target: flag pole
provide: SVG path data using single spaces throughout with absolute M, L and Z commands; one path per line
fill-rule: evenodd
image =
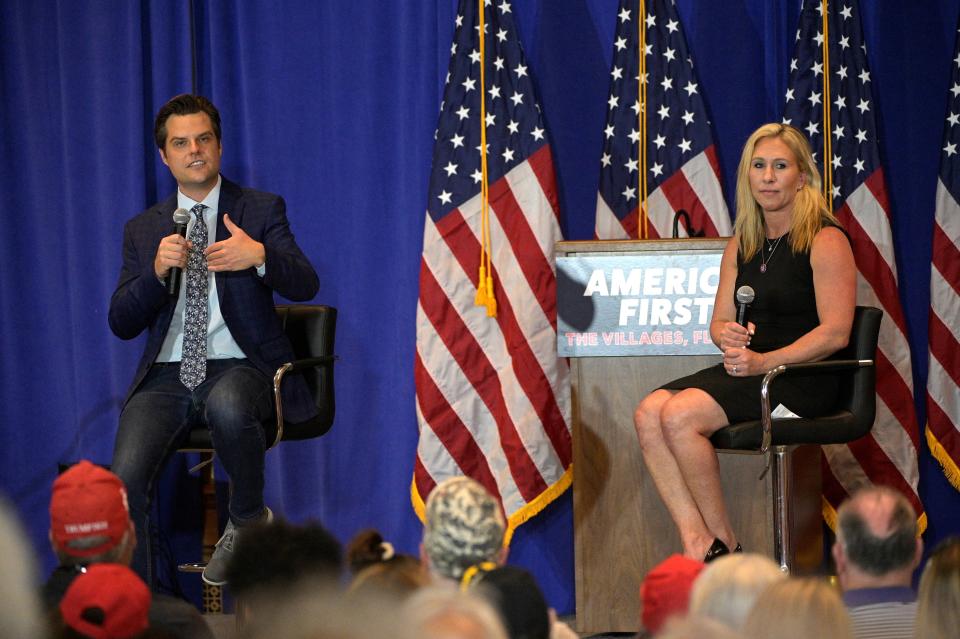
M 824 98 L 823 102 L 824 142 L 824 159 L 823 182 L 824 196 L 829 205 L 831 211 L 833 211 L 832 147 L 831 132 L 830 68 L 829 47 L 830 38 L 829 33 L 828 0 L 821 0 L 822 27 L 823 37 L 822 47 L 823 57 L 823 88 Z
M 647 200 L 648 196 L 646 139 L 647 135 L 646 80 L 645 39 L 645 0 L 639 0 L 638 33 L 638 80 L 639 96 L 638 125 L 639 130 L 638 149 L 638 161 L 640 169 L 640 199 L 638 213 L 639 217 L 638 230 L 638 239 L 645 239 L 649 238 L 647 208 Z
M 480 71 L 480 136 L 481 170 L 481 223 L 480 236 L 481 250 L 477 289 L 474 305 L 486 307 L 487 317 L 495 317 L 497 312 L 495 295 L 493 290 L 492 269 L 490 257 L 491 246 L 488 196 L 489 198 L 486 131 L 485 88 L 485 40 L 484 33 L 485 27 L 484 0 L 478 0 L 479 8 L 478 24 L 479 28 Z

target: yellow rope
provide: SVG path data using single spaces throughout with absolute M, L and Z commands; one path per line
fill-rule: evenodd
M 828 11 L 828 0 L 821 0 L 823 39 L 822 47 L 823 51 L 823 86 L 824 157 L 824 195 L 831 211 L 833 210 L 833 200 L 832 193 L 833 189 L 831 124 L 830 93 L 829 28 Z
M 647 177 L 647 155 L 646 150 L 647 116 L 646 100 L 647 84 L 645 80 L 646 74 L 645 45 L 645 23 L 646 13 L 644 0 L 640 0 L 639 4 L 638 29 L 638 75 L 639 97 L 638 126 L 639 130 L 638 151 L 638 161 L 640 173 L 640 198 L 638 212 L 638 239 L 645 239 L 649 237 L 647 207 L 648 190 Z
M 465 570 L 461 577 L 460 584 L 460 592 L 467 592 L 471 584 L 476 577 L 482 573 L 486 573 L 496 569 L 497 565 L 493 562 L 486 561 L 471 566 Z
M 484 94 L 485 64 L 484 13 L 484 7 L 483 0 L 479 0 L 479 29 L 480 57 L 480 125 L 481 177 L 481 218 L 480 241 L 481 247 L 477 290 L 475 298 L 475 305 L 486 306 L 486 291 L 485 287 L 486 273 L 487 248 L 486 244 L 487 204 L 486 155 L 485 104 Z
M 488 317 L 495 317 L 497 312 L 496 301 L 493 286 L 492 270 L 490 253 L 491 249 L 489 210 L 489 187 L 487 157 L 486 115 L 485 102 L 485 63 L 486 57 L 484 0 L 478 0 L 479 10 L 480 85 L 480 140 L 481 162 L 481 226 L 480 233 L 481 249 L 477 291 L 475 298 L 475 306 L 485 306 Z

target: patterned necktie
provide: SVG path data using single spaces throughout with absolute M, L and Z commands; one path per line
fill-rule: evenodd
M 207 262 L 204 253 L 208 239 L 207 228 L 203 215 L 205 205 L 197 204 L 191 210 L 196 219 L 188 237 L 192 245 L 187 262 L 186 285 L 180 379 L 185 386 L 192 390 L 204 381 L 206 373 L 207 356 L 208 306 L 208 279 Z

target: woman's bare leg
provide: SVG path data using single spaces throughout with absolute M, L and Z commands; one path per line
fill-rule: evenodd
M 700 389 L 686 389 L 671 397 L 661 408 L 661 423 L 666 445 L 675 461 L 711 537 L 718 537 L 732 550 L 737 543 L 727 511 L 721 485 L 718 458 L 709 437 L 715 431 L 728 423 L 725 413 L 712 397 Z M 707 551 L 709 544 L 701 549 Z
M 662 407 L 674 398 L 673 391 L 657 390 L 642 400 L 635 412 L 634 421 L 646 467 L 670 515 L 678 529 L 685 555 L 693 559 L 701 560 L 714 537 L 704 520 L 691 492 L 687 487 L 676 460 L 665 440 L 661 422 Z

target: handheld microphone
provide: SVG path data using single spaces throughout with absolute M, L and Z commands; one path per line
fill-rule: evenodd
M 749 306 L 755 299 L 755 292 L 752 287 L 745 285 L 737 289 L 735 296 L 737 303 L 737 323 L 746 328 L 748 321 L 747 317 Z
M 182 269 L 179 267 L 172 267 L 169 272 L 166 281 L 166 289 L 169 297 L 176 297 L 179 295 L 180 286 L 182 275 Z M 188 210 L 181 208 L 177 208 L 173 214 L 173 219 L 175 226 L 174 232 L 178 234 L 182 237 L 186 237 L 187 227 L 191 217 Z

